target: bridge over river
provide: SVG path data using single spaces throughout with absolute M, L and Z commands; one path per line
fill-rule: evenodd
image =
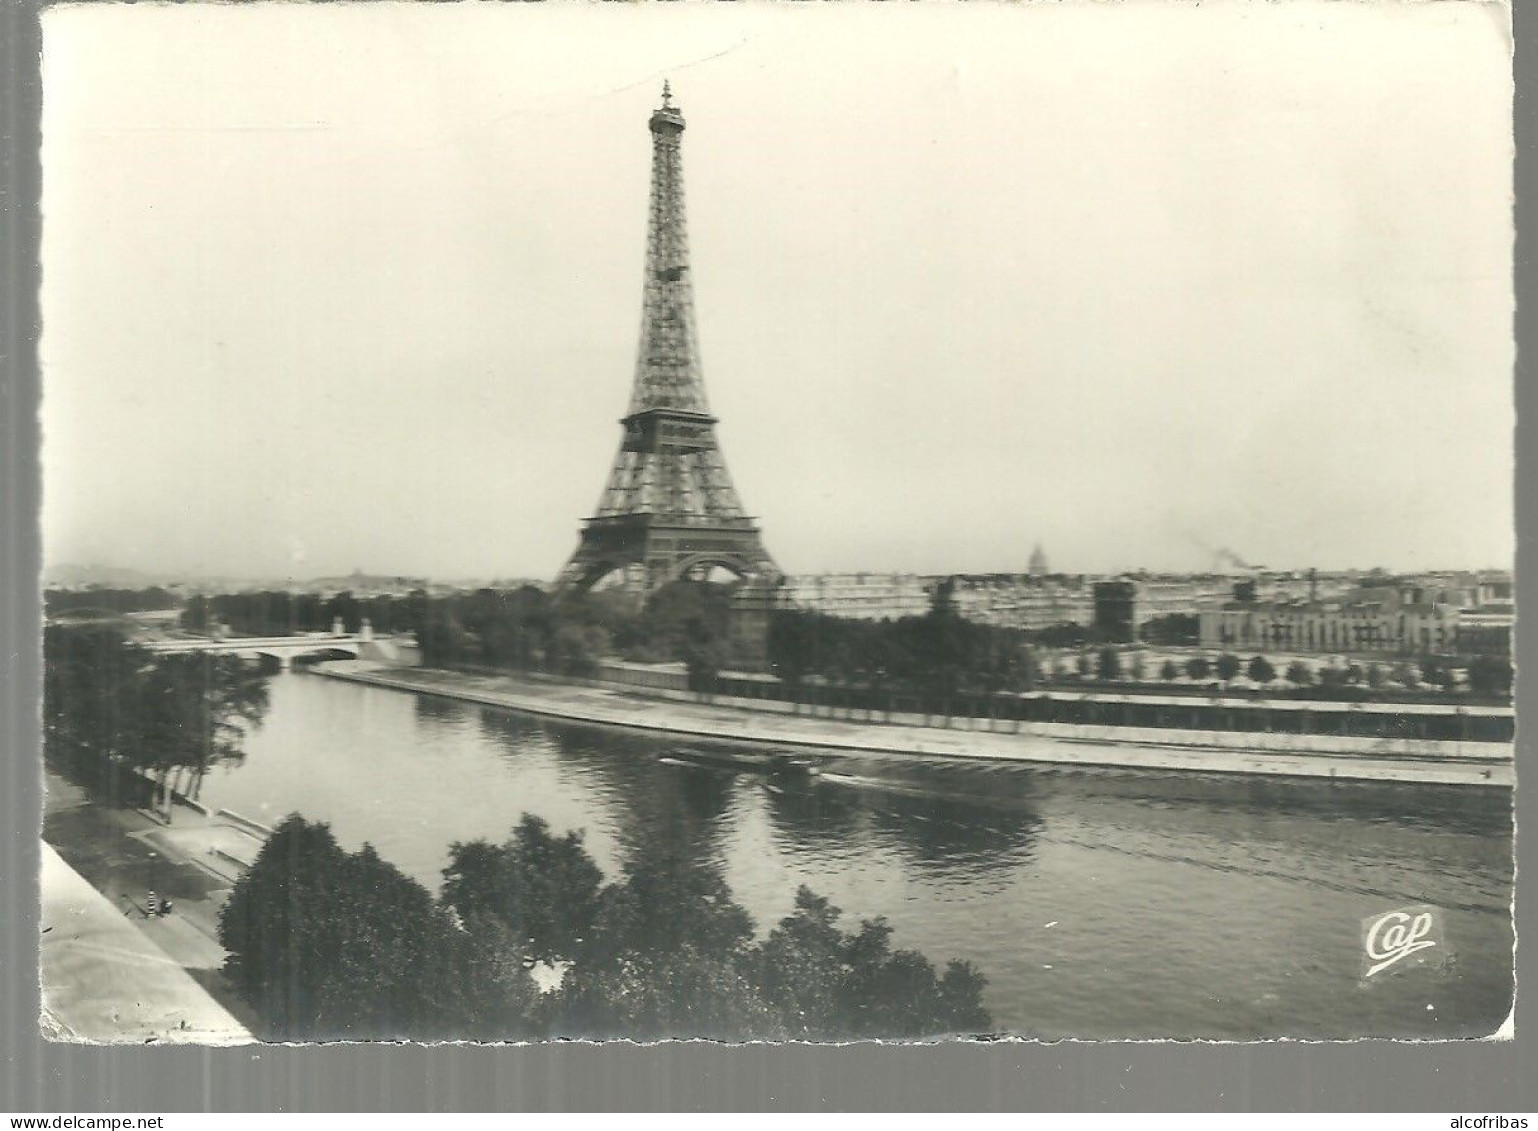
M 289 670 L 295 658 L 309 655 L 338 654 L 356 658 L 400 661 L 399 648 L 413 643 L 410 636 L 377 638 L 366 621 L 360 631 L 355 633 L 338 632 L 262 637 L 209 637 L 165 638 L 142 641 L 141 646 L 158 655 L 198 653 L 225 654 L 251 659 L 269 657 L 276 660 L 283 671 Z

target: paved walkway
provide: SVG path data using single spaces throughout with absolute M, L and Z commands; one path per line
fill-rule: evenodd
M 623 689 L 573 685 L 508 675 L 485 675 L 424 668 L 389 667 L 366 661 L 336 661 L 315 667 L 319 674 L 408 691 L 421 692 L 566 719 L 671 733 L 684 737 L 799 746 L 833 753 L 850 752 L 1017 761 L 1073 766 L 1098 766 L 1153 770 L 1177 770 L 1453 784 L 1510 784 L 1513 776 L 1509 748 L 1491 751 L 1492 759 L 1466 762 L 1410 755 L 1218 747 L 1218 741 L 1233 742 L 1234 735 L 1205 733 L 1167 731 L 1168 742 L 1118 738 L 1088 731 L 1077 737 L 1008 730 L 990 730 L 986 720 L 971 720 L 954 728 L 887 724 L 782 713 L 680 699 L 662 699 Z
M 194 989 L 239 1027 L 227 1040 L 252 1040 L 248 1028 L 254 1021 L 225 984 L 222 971 L 227 954 L 217 941 L 219 913 L 239 872 L 261 848 L 260 837 L 228 823 L 179 806 L 170 826 L 138 810 L 92 802 L 85 790 L 50 770 L 45 775 L 44 847 L 77 882 L 67 881 L 80 903 L 85 899 L 80 884 L 94 896 L 95 912 L 111 912 L 115 931 L 138 940 L 164 963 L 180 971 Z M 66 959 L 56 965 L 55 990 L 59 1000 L 87 1010 L 83 1032 L 73 1023 L 67 1029 L 88 1040 L 140 1041 L 158 1014 L 138 1015 L 118 1007 L 121 1029 L 102 1032 L 105 1014 L 90 1014 L 89 1003 L 104 993 L 110 1000 L 114 967 L 107 951 L 86 949 L 81 954 L 95 954 L 96 964 Z M 191 1037 L 178 1027 L 149 1034 L 162 1040 L 221 1041 L 218 1028 L 198 1030 Z M 148 918 L 144 910 L 150 890 L 173 903 L 172 914 Z M 144 993 L 185 993 L 186 986 L 150 985 Z M 93 930 L 109 930 L 106 921 L 94 922 Z M 156 999 L 146 995 L 147 1009 Z M 125 984 L 136 985 L 130 973 Z
M 59 1040 L 138 1044 L 153 1041 L 226 1045 L 253 1041 L 252 1033 L 210 995 L 179 962 L 66 862 L 52 846 L 42 844 L 40 962 L 45 1034 Z

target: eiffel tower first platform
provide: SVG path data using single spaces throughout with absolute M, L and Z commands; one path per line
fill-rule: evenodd
M 737 604 L 766 604 L 781 574 L 764 547 L 757 523 L 746 515 L 729 476 L 706 399 L 698 349 L 688 251 L 680 147 L 685 122 L 664 83 L 662 105 L 650 117 L 653 154 L 642 330 L 632 393 L 619 449 L 595 515 L 585 520 L 578 547 L 555 581 L 557 594 L 585 591 L 612 574 L 642 601 L 671 581 L 706 577 L 717 566 L 748 582 L 738 589 Z

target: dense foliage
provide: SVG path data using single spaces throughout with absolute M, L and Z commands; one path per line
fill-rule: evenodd
M 131 612 L 176 609 L 180 604 L 179 597 L 167 590 L 158 586 L 141 589 L 129 589 L 92 586 L 82 589 L 50 589 L 44 593 L 44 609 L 47 617 L 52 618 L 65 614 L 102 613 L 122 614 Z
M 956 609 L 952 583 L 938 584 L 929 613 L 893 621 L 856 620 L 797 610 L 778 610 L 770 615 L 767 648 L 770 667 L 792 699 L 807 698 L 810 684 L 856 689 L 884 704 L 892 694 L 923 696 L 937 710 L 948 712 L 952 697 L 1028 691 L 1050 684 L 1090 682 L 1180 685 L 1234 682 L 1242 674 L 1274 695 L 1303 693 L 1347 699 L 1426 691 L 1457 692 L 1463 681 L 1475 696 L 1509 695 L 1513 667 L 1506 656 L 1420 657 L 1389 663 L 1371 660 L 1319 667 L 1293 660 L 1279 668 L 1269 657 L 1195 654 L 1150 666 L 1141 650 L 1110 646 L 1100 629 L 1071 624 L 1028 630 L 984 625 L 965 619 Z M 555 597 L 535 587 L 478 590 L 434 598 L 419 590 L 405 596 L 365 598 L 272 592 L 221 595 L 190 600 L 182 618 L 188 628 L 206 629 L 217 621 L 240 633 L 265 634 L 329 630 L 338 617 L 348 631 L 356 631 L 366 617 L 378 632 L 415 632 L 427 665 L 541 672 L 564 676 L 590 676 L 604 657 L 687 664 L 692 688 L 712 691 L 717 674 L 733 666 L 731 587 L 683 580 L 662 588 L 642 606 L 624 592 L 604 591 Z M 1153 644 L 1191 645 L 1195 641 L 1196 617 L 1173 613 L 1146 622 L 1141 633 Z
M 1154 617 L 1144 622 L 1139 631 L 1141 638 L 1148 643 L 1160 646 L 1195 646 L 1199 640 L 1199 618 L 1194 614 L 1173 613 Z
M 71 626 L 49 625 L 44 636 L 44 747 L 50 756 L 68 758 L 111 780 L 117 769 L 128 767 L 145 773 L 162 785 L 161 803 L 168 803 L 170 789 L 192 793 L 204 772 L 216 762 L 240 759 L 245 732 L 260 722 L 268 703 L 265 677 L 235 657 L 200 654 L 156 656 L 128 642 L 114 627 L 93 625 Z
M 316 593 L 292 593 L 285 591 L 265 591 L 190 597 L 180 618 L 184 628 L 204 633 L 219 623 L 240 635 L 263 636 L 329 631 L 339 618 L 346 632 L 357 632 L 366 617 L 376 631 L 385 633 L 417 631 L 429 602 L 426 593 L 418 590 L 404 597 L 357 598 L 350 592 L 342 592 L 325 599 Z
M 838 684 L 946 695 L 958 692 L 983 693 L 1030 690 L 1042 676 L 1027 636 L 1019 630 L 981 625 L 958 616 L 942 597 L 926 615 L 890 621 L 851 620 L 802 611 L 777 610 L 770 619 L 768 652 L 771 669 L 784 684 L 796 690 L 811 676 Z
M 761 940 L 716 867 L 696 859 L 663 855 L 638 860 L 607 885 L 576 832 L 556 837 L 542 820 L 527 815 L 502 845 L 479 841 L 453 845 L 439 901 L 366 848 L 354 854 L 341 849 L 325 825 L 311 825 L 296 815 L 283 822 L 232 894 L 220 924 L 233 982 L 279 1037 L 290 1039 L 455 1037 L 486 1040 L 585 1037 L 843 1040 L 987 1032 L 992 1022 L 980 999 L 985 980 L 966 962 L 951 962 L 941 974 L 918 952 L 891 949 L 889 927 L 880 919 L 843 931 L 838 909 L 803 887 L 792 911 Z M 528 971 L 542 962 L 556 984 L 539 993 Z
M 599 660 L 611 654 L 642 662 L 684 662 L 699 679 L 706 680 L 728 662 L 732 590 L 728 587 L 705 582 L 679 581 L 659 589 L 641 609 L 630 595 L 615 590 L 566 595 L 558 600 L 531 586 L 512 591 L 486 590 L 429 601 L 418 636 L 426 664 L 446 666 L 480 666 L 581 676 L 590 674 Z
M 797 894 L 795 910 L 758 943 L 750 915 L 735 902 L 718 868 L 695 859 L 661 853 L 632 861 L 618 880 L 605 886 L 578 833 L 555 838 L 542 820 L 527 815 L 502 846 L 479 841 L 453 846 L 442 898 L 466 923 L 489 917 L 503 924 L 533 957 L 565 967 L 561 986 L 545 1001 L 550 1034 L 631 1037 L 707 1036 L 722 1039 L 852 1039 L 862 1037 L 909 1037 L 988 1030 L 992 1022 L 980 1001 L 984 980 L 969 964 L 953 961 L 942 976 L 917 952 L 890 949 L 890 929 L 883 920 L 867 921 L 851 934 L 836 927 L 839 910 L 804 887 Z
M 310 824 L 295 814 L 280 824 L 232 892 L 220 916 L 220 943 L 231 953 L 225 970 L 236 988 L 257 1011 L 273 1039 L 517 1039 L 533 1035 L 529 1025 L 538 993 L 511 940 L 493 924 L 476 923 L 473 930 L 461 930 L 446 907 L 367 846 L 354 854 L 342 850 L 325 824 Z
M 1503 695 L 1511 693 L 1513 679 L 1513 666 L 1508 658 L 1489 655 L 1479 655 L 1470 660 L 1466 673 L 1470 687 L 1477 693 L 1487 695 Z
M 611 654 L 642 662 L 683 662 L 706 677 L 727 663 L 731 591 L 727 586 L 682 580 L 662 588 L 640 609 L 632 597 L 615 590 L 567 595 L 558 600 L 539 588 L 482 589 L 435 598 L 418 589 L 408 595 L 359 598 L 347 591 L 325 599 L 316 594 L 275 591 L 192 597 L 182 615 L 183 627 L 204 632 L 218 623 L 243 636 L 329 631 L 339 619 L 346 632 L 357 632 L 365 617 L 377 633 L 415 632 L 426 663 L 436 666 L 468 666 L 587 676 L 601 658 Z

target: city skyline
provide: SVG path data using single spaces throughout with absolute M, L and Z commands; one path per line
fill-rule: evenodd
M 342 591 L 354 585 L 395 587 L 420 583 L 451 589 L 485 585 L 554 586 L 550 578 L 509 574 L 451 575 L 393 573 L 356 567 L 347 573 L 306 575 L 206 575 L 144 570 L 101 563 L 62 562 L 45 565 L 43 572 L 44 587 L 65 589 L 185 586 L 202 589 L 213 586 L 292 588 L 296 591 Z M 1028 569 L 920 572 L 871 570 L 832 570 L 787 574 L 787 578 L 814 581 L 821 578 L 914 578 L 929 582 L 953 578 L 958 580 L 995 578 L 1045 582 L 1055 581 L 1180 578 L 1226 578 L 1236 583 L 1252 577 L 1300 580 L 1314 573 L 1321 579 L 1354 578 L 1370 586 L 1378 576 L 1390 582 L 1460 576 L 1511 578 L 1513 570 L 1508 567 L 1440 567 L 1433 565 L 1412 571 L 1392 571 L 1379 567 L 1358 567 L 1329 570 L 1255 568 L 1251 571 L 1203 569 L 1177 570 L 1126 569 L 1101 572 L 1053 568 L 1049 573 L 1031 573 Z
M 193 19 L 60 8 L 45 21 L 44 448 L 46 559 L 176 573 L 299 578 L 367 571 L 431 577 L 553 576 L 598 495 L 632 376 L 645 228 L 646 121 L 666 74 L 691 125 L 684 152 L 706 384 L 742 497 L 787 572 L 1020 573 L 1039 542 L 1061 572 L 1204 571 L 1220 546 L 1273 568 L 1508 568 L 1512 557 L 1509 76 L 1484 65 L 1507 49 L 1505 21 L 1460 6 L 1395 16 L 1300 4 L 1282 10 L 1125 8 L 1109 26 L 1090 9 L 933 9 L 877 17 L 887 51 L 869 51 L 872 16 L 841 9 L 809 24 L 782 9 L 626 15 L 466 11 L 461 20 L 351 20 L 346 10 L 201 9 Z M 422 55 L 462 75 L 458 99 L 437 83 L 431 108 L 412 98 L 409 65 Z M 549 43 L 589 34 L 593 58 L 556 65 Z M 335 45 L 357 35 L 369 49 L 336 59 Z M 1114 62 L 1119 85 L 1092 81 Z

